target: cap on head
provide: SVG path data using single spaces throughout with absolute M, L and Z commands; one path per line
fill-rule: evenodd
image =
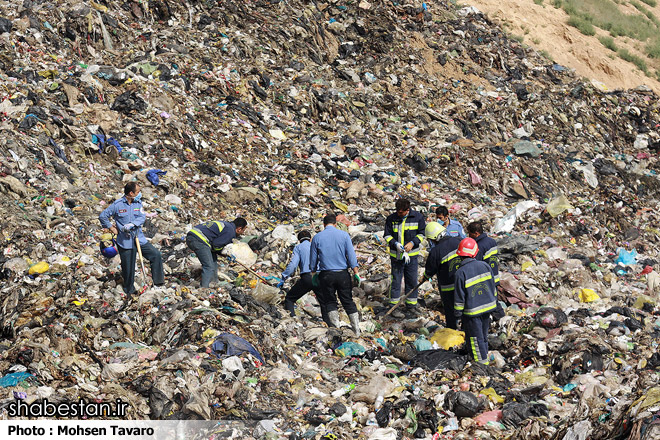
M 429 222 L 425 228 L 425 235 L 427 239 L 432 240 L 437 240 L 444 236 L 446 231 L 446 228 L 437 222 Z
M 458 248 L 456 252 L 458 256 L 474 258 L 478 252 L 478 245 L 474 239 L 468 237 L 463 239 L 459 244 Z

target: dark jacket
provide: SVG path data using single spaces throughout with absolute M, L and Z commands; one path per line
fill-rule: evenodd
M 213 252 L 219 252 L 236 237 L 236 228 L 233 222 L 217 221 L 208 221 L 194 227 L 189 233 L 194 234 L 211 247 Z
M 457 237 L 446 236 L 441 239 L 431 250 L 426 262 L 424 274 L 426 278 L 430 279 L 437 274 L 441 292 L 454 292 L 454 282 L 455 274 L 460 264 L 460 258 L 455 254 L 461 239 Z
M 399 260 L 403 259 L 403 255 L 397 252 L 396 244 L 397 242 L 404 246 L 409 242 L 413 242 L 413 247 L 408 254 L 411 257 L 419 254 L 421 241 L 423 240 L 425 228 L 425 217 L 419 212 L 411 209 L 406 217 L 402 219 L 395 213 L 388 216 L 385 223 L 384 237 L 389 246 L 389 252 L 391 257 Z
M 481 315 L 492 312 L 496 308 L 497 304 L 495 296 L 495 285 L 490 266 L 486 263 L 472 258 L 465 258 L 461 263 L 455 275 L 455 298 L 454 309 L 456 318 L 463 315 L 471 317 Z
M 479 248 L 476 259 L 484 261 L 490 265 L 496 286 L 499 285 L 500 281 L 498 261 L 499 261 L 497 243 L 493 238 L 489 237 L 486 233 L 483 233 L 475 239 Z

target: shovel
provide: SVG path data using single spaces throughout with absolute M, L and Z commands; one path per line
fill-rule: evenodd
M 145 269 L 143 259 L 141 248 L 141 247 L 138 236 L 136 235 L 135 237 L 135 241 L 138 254 L 141 267 L 142 276 L 143 282 L 143 286 L 139 293 L 140 294 L 144 293 L 145 292 L 148 286 Z

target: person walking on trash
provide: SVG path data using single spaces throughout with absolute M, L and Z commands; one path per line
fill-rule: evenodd
M 218 278 L 217 272 L 218 268 L 217 263 L 217 255 L 222 252 L 223 248 L 234 239 L 242 235 L 247 228 L 247 221 L 243 218 L 239 217 L 231 222 L 223 221 L 209 221 L 200 224 L 192 228 L 186 235 L 186 243 L 189 249 L 193 251 L 199 260 L 202 266 L 201 282 L 200 287 L 205 288 L 210 287 L 211 282 L 216 282 Z
M 148 242 L 142 231 L 142 226 L 146 219 L 143 207 L 142 198 L 139 183 L 132 181 L 126 184 L 124 188 L 124 196 L 114 202 L 99 214 L 99 220 L 103 228 L 107 229 L 113 234 L 117 236 L 116 241 L 121 263 L 123 282 L 123 290 L 127 296 L 137 293 L 134 285 L 135 279 L 135 270 L 137 255 L 137 246 L 135 242 L 136 236 L 139 241 L 142 254 L 150 263 L 153 282 L 156 287 L 164 285 L 164 275 L 162 257 L 158 249 Z M 110 223 L 112 219 L 115 224 Z
M 436 222 L 431 222 L 426 225 L 425 231 L 425 235 L 428 241 L 433 244 L 426 261 L 424 273 L 419 281 L 420 284 L 430 279 L 437 274 L 439 288 L 445 315 L 446 327 L 457 330 L 457 322 L 454 311 L 454 289 L 455 275 L 460 263 L 460 259 L 456 252 L 461 241 L 459 238 L 447 235 L 445 227 Z
M 293 286 L 285 296 L 284 305 L 285 309 L 290 313 L 291 317 L 295 317 L 295 304 L 297 300 L 301 298 L 310 291 L 314 291 L 318 300 L 319 291 L 317 286 L 314 286 L 310 265 L 311 232 L 307 230 L 301 230 L 297 236 L 299 244 L 294 247 L 291 259 L 281 276 L 281 280 L 277 285 L 278 288 L 282 288 L 286 280 L 298 269 L 300 270 L 300 278 Z M 323 306 L 321 312 L 324 322 L 328 322 L 327 312 Z
M 462 259 L 455 276 L 455 295 L 454 310 L 456 318 L 463 321 L 462 328 L 466 335 L 466 341 L 469 351 L 475 361 L 488 365 L 488 331 L 490 323 L 490 315 L 496 309 L 495 284 L 491 268 L 486 262 L 475 259 L 478 253 L 478 246 L 475 240 L 471 238 L 465 238 L 460 243 L 456 253 Z
M 318 297 L 321 308 L 327 311 L 327 326 L 339 328 L 340 324 L 338 309 L 337 296 L 350 320 L 351 326 L 356 335 L 360 336 L 359 317 L 358 311 L 352 296 L 353 281 L 359 288 L 362 280 L 358 274 L 358 263 L 354 248 L 349 234 L 336 228 L 336 215 L 331 213 L 323 217 L 324 230 L 316 234 L 310 243 L 310 266 L 314 283 L 319 285 L 319 293 Z M 350 268 L 353 273 L 353 280 L 348 270 Z
M 426 223 L 424 217 L 420 212 L 410 209 L 410 201 L 406 199 L 398 199 L 395 203 L 395 211 L 385 219 L 384 238 L 388 245 L 391 265 L 391 280 L 389 296 L 389 302 L 393 305 L 398 303 L 401 296 L 401 282 L 403 277 L 405 283 L 406 295 L 416 286 L 418 274 L 418 257 Z M 417 289 L 406 298 L 406 305 L 409 311 L 417 313 Z

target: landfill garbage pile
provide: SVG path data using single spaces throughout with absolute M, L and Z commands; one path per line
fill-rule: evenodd
M 15 398 L 29 402 L 121 399 L 130 404 L 128 418 L 235 420 L 250 426 L 240 438 L 498 438 L 517 439 L 658 438 L 660 355 L 658 188 L 659 101 L 647 87 L 606 93 L 513 40 L 475 9 L 439 2 L 262 2 L 166 1 L 89 2 L 12 0 L 0 4 L 0 131 L 0 223 L 4 239 L 0 263 L 0 415 Z M 431 220 L 436 206 L 445 205 L 463 225 L 481 219 L 500 249 L 501 289 L 506 315 L 491 326 L 489 367 L 473 363 L 462 349 L 463 334 L 447 332 L 436 285 L 427 282 L 421 289 L 421 316 L 386 317 L 390 266 L 383 238 L 384 220 L 402 195 Z M 299 300 L 295 319 L 283 311 L 281 292 L 271 285 L 284 269 L 300 228 L 319 231 L 325 212 L 334 211 L 354 242 L 365 283 L 353 291 L 362 317 L 362 336 L 356 339 L 343 314 L 344 328 L 327 329 L 312 294 Z M 151 289 L 132 299 L 123 295 L 118 257 L 106 259 L 98 251 L 104 234 L 97 217 L 130 180 L 140 182 L 147 218 L 143 232 L 163 254 L 167 288 Z M 203 220 L 231 220 L 238 215 L 248 219 L 248 235 L 228 250 L 242 264 L 221 260 L 218 284 L 210 289 L 199 288 L 200 265 L 184 242 L 187 231 Z

